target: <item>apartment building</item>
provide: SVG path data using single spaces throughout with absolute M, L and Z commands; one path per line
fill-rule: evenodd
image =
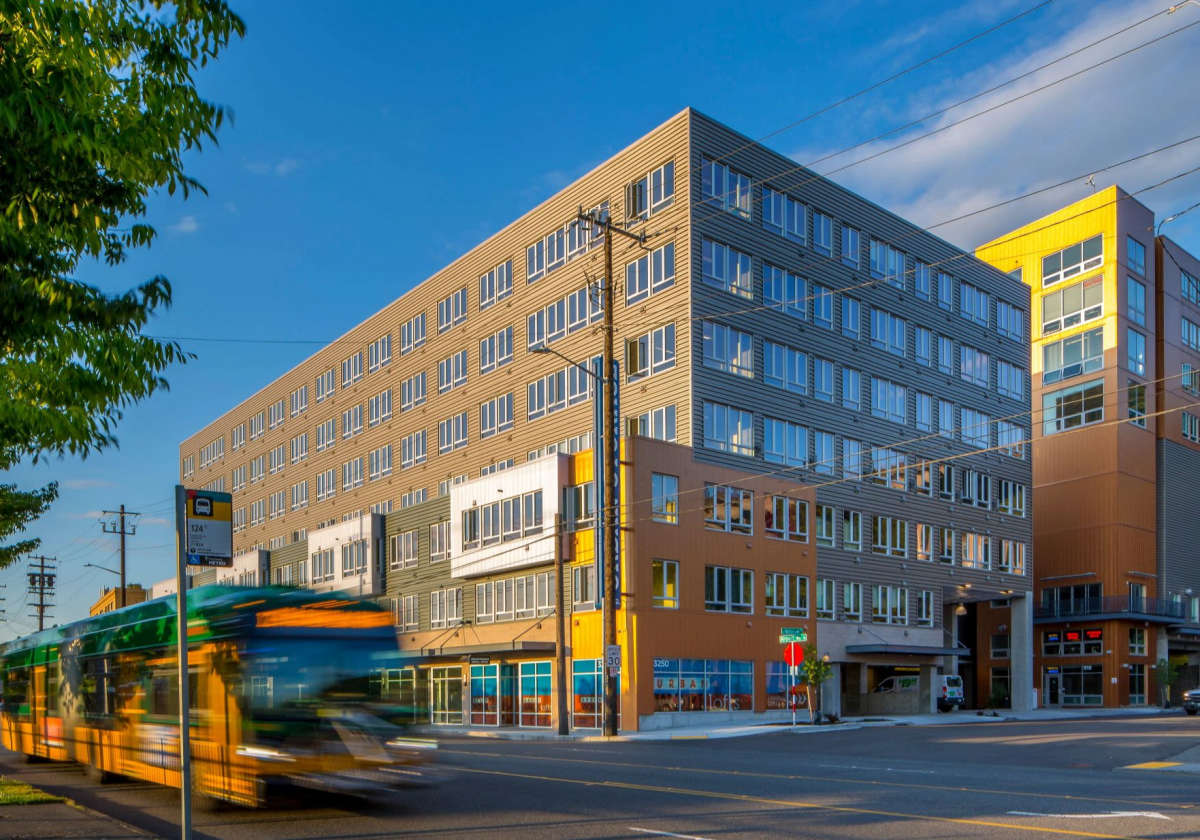
M 117 609 L 123 606 L 130 606 L 145 601 L 148 593 L 140 584 L 129 584 L 125 587 L 124 596 L 124 604 L 121 603 L 121 587 L 104 587 L 99 597 L 89 609 L 89 615 L 94 616 Z
M 689 108 L 675 116 L 239 404 L 180 445 L 182 483 L 233 492 L 235 549 L 268 551 L 270 568 L 310 586 L 353 586 L 371 597 L 397 597 L 390 532 L 407 511 L 447 503 L 445 543 L 452 569 L 463 526 L 460 490 L 551 455 L 590 449 L 593 381 L 583 366 L 601 351 L 599 283 L 603 269 L 599 233 L 577 219 L 577 208 L 594 208 L 646 239 L 614 243 L 616 326 L 623 433 L 691 447 L 697 462 L 816 489 L 812 538 L 817 560 L 812 599 L 818 644 L 834 664 L 832 711 L 931 707 L 936 672 L 974 669 L 977 639 L 958 634 L 983 603 L 1005 603 L 1014 656 L 985 676 L 1009 688 L 1017 708 L 1031 702 L 1030 506 L 1027 286 L 888 212 Z M 889 677 L 916 672 L 920 688 L 907 696 L 882 696 Z M 758 576 L 754 603 L 765 596 L 766 579 Z
M 1045 705 L 1137 705 L 1159 702 L 1155 665 L 1160 658 L 1191 665 L 1194 682 L 1200 648 L 1200 561 L 1188 508 L 1200 485 L 1200 382 L 1194 374 L 1200 360 L 1200 262 L 1169 239 L 1156 235 L 1154 212 L 1114 185 L 980 246 L 976 255 L 1030 286 L 1034 314 L 1031 349 L 1034 507 L 1039 685 Z

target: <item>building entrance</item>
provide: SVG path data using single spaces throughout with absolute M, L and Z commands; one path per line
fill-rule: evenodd
M 1061 678 L 1056 668 L 1052 671 L 1048 669 L 1044 676 L 1043 699 L 1043 705 L 1056 707 L 1061 705 Z

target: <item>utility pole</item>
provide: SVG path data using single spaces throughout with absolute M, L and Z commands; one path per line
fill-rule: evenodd
M 644 243 L 644 235 L 631 233 L 613 225 L 610 219 L 595 211 L 584 214 L 581 206 L 578 218 L 604 230 L 603 331 L 604 335 L 602 392 L 603 402 L 603 445 L 604 483 L 603 525 L 605 533 L 602 603 L 603 607 L 604 713 L 604 734 L 610 736 L 618 735 L 618 715 L 617 668 L 609 666 L 610 651 L 619 652 L 616 635 L 616 602 L 618 541 L 620 536 L 619 446 L 616 435 L 616 399 L 617 373 L 614 367 L 614 285 L 612 243 L 613 233 L 619 233 L 639 243 Z
M 56 558 L 49 558 L 42 556 L 30 556 L 30 570 L 28 574 L 29 586 L 29 593 L 37 596 L 37 603 L 33 605 L 37 611 L 36 616 L 38 620 L 38 631 L 44 630 L 46 610 L 51 608 L 55 605 L 47 601 L 48 597 L 53 597 L 56 581 L 56 567 L 52 564 L 56 562 Z
M 120 587 L 118 608 L 126 607 L 126 536 L 136 535 L 136 524 L 130 523 L 129 530 L 126 530 L 126 516 L 133 517 L 141 514 L 126 510 L 123 503 L 117 511 L 107 510 L 103 511 L 103 515 L 119 517 L 116 521 L 101 521 L 103 533 L 120 534 Z
M 556 514 L 555 530 L 556 536 L 555 566 L 556 630 L 556 709 L 558 721 L 557 733 L 564 736 L 569 734 L 567 697 L 566 654 L 564 603 L 565 597 L 563 531 L 563 519 L 561 514 Z

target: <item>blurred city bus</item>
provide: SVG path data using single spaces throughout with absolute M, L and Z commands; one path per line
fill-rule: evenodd
M 390 691 L 400 654 L 390 612 L 370 601 L 298 589 L 206 586 L 188 592 L 188 657 L 192 793 L 199 808 L 223 801 L 261 807 L 272 781 L 361 795 L 432 782 L 435 742 L 410 737 L 392 721 L 415 718 L 411 697 L 401 698 Z M 97 781 L 126 777 L 180 787 L 176 597 L 172 595 L 67 624 L 0 645 L 0 743 L 29 757 L 80 762 Z

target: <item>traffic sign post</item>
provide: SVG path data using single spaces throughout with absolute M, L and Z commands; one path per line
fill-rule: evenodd
M 802 644 L 808 642 L 807 632 L 805 628 L 792 628 L 786 627 L 780 629 L 779 642 L 782 645 L 797 642 Z
M 191 771 L 189 709 L 187 594 L 188 586 L 187 566 L 232 567 L 232 495 L 228 493 L 189 489 L 176 484 L 175 493 L 177 549 L 177 650 L 180 735 L 179 739 L 181 786 L 181 839 L 191 839 Z
M 801 643 L 797 641 L 789 641 L 784 644 L 784 660 L 789 666 L 789 695 L 793 728 L 796 724 L 796 701 L 795 680 L 800 666 L 804 659 L 804 649 Z M 784 633 L 793 628 L 784 628 L 780 638 L 782 643 L 785 637 Z M 806 635 L 804 630 L 800 628 L 800 634 Z

